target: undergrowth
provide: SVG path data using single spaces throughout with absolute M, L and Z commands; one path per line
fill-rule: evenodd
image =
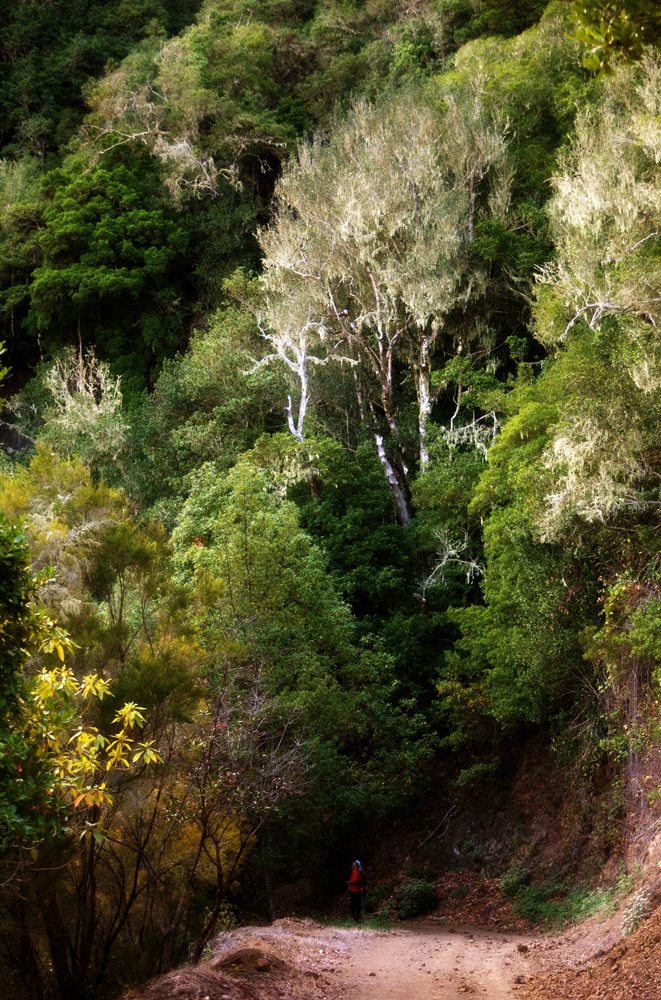
M 513 909 L 516 914 L 532 922 L 547 927 L 555 927 L 582 922 L 598 912 L 613 912 L 615 908 L 615 895 L 612 888 L 591 889 L 586 886 L 569 887 L 562 883 L 550 881 L 538 886 L 522 886 L 515 899 Z
M 363 916 L 362 920 L 358 925 L 349 915 L 343 916 L 328 916 L 311 913 L 311 919 L 315 922 L 325 927 L 340 928 L 361 928 L 369 930 L 386 930 L 390 928 L 393 919 L 387 911 L 381 910 L 377 913 Z
M 550 928 L 579 923 L 600 912 L 605 915 L 615 912 L 621 900 L 629 894 L 639 875 L 639 865 L 629 869 L 623 865 L 614 886 L 594 888 L 586 884 L 572 886 L 560 881 L 551 879 L 539 885 L 529 885 L 531 874 L 519 861 L 513 863 L 500 880 L 503 896 L 513 900 L 513 910 L 515 914 L 533 923 Z M 644 917 L 645 902 L 640 892 L 624 912 L 623 927 L 625 933 L 631 933 Z
M 434 883 L 428 882 L 418 878 L 408 878 L 395 889 L 394 896 L 399 918 L 405 920 L 429 912 L 436 904 L 436 892 Z

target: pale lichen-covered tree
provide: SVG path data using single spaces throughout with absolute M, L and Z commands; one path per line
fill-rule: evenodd
M 92 554 L 98 549 L 101 537 L 126 516 L 124 496 L 102 483 L 94 484 L 88 468 L 77 458 L 63 459 L 57 456 L 49 446 L 40 440 L 28 462 L 10 467 L 0 478 L 0 508 L 12 519 L 23 518 L 25 538 L 30 547 L 32 572 L 47 573 L 47 580 L 41 588 L 39 598 L 48 610 L 68 627 L 72 618 L 82 614 L 88 602 L 85 580 Z
M 216 112 L 219 98 L 201 84 L 198 63 L 185 35 L 166 42 L 156 56 L 153 75 L 155 79 L 144 78 L 144 71 L 136 73 L 131 57 L 96 85 L 87 96 L 93 110 L 85 126 L 87 135 L 98 146 L 95 159 L 119 146 L 147 147 L 165 167 L 165 183 L 174 196 L 179 197 L 186 188 L 198 195 L 204 193 L 217 194 L 218 169 L 213 158 L 202 146 L 199 130 L 200 119 Z
M 635 325 L 620 322 L 616 330 L 597 337 L 596 343 L 591 343 L 587 335 L 577 336 L 559 366 L 563 389 L 556 420 L 551 428 L 545 463 L 554 480 L 553 488 L 549 490 L 539 523 L 545 540 L 557 540 L 586 524 L 605 523 L 618 517 L 637 518 L 658 507 L 659 457 L 659 427 L 661 420 L 661 394 L 654 375 L 660 371 L 654 345 L 643 339 Z M 646 369 L 650 381 L 641 381 L 640 376 Z M 633 344 L 629 328 L 634 325 Z
M 576 361 L 566 361 L 569 377 L 546 461 L 557 476 L 557 487 L 549 496 L 543 529 L 547 537 L 555 537 L 570 514 L 588 522 L 604 521 L 621 511 L 642 511 L 655 502 L 657 432 L 661 400 L 661 361 L 657 332 L 661 319 L 661 57 L 649 55 L 639 69 L 622 71 L 609 90 L 601 110 L 581 118 L 574 142 L 562 162 L 563 170 L 555 181 L 556 193 L 550 207 L 558 253 L 556 260 L 541 276 L 539 333 L 548 342 L 564 343 L 581 338 L 586 346 L 576 349 Z
M 108 364 L 97 360 L 93 348 L 84 353 L 68 348 L 45 374 L 45 385 L 52 398 L 52 405 L 46 413 L 45 439 L 64 454 L 76 454 L 93 467 L 104 460 L 116 464 L 125 445 L 128 423 L 122 411 L 121 378 L 112 376 Z
M 619 511 L 642 512 L 648 505 L 641 487 L 650 472 L 645 456 L 647 442 L 643 422 L 638 414 L 632 420 L 620 400 L 616 398 L 599 414 L 568 414 L 557 429 L 549 453 L 549 465 L 561 472 L 557 490 L 548 495 L 544 520 L 545 536 L 549 539 L 556 537 L 563 525 L 567 514 L 571 513 L 588 522 L 605 521 Z
M 451 313 L 486 290 L 487 270 L 472 259 L 471 246 L 477 219 L 489 215 L 503 218 L 508 208 L 508 174 L 504 128 L 488 119 L 477 84 L 472 92 L 456 97 L 446 93 L 442 109 L 422 94 L 399 96 L 375 107 L 363 101 L 356 104 L 344 124 L 339 124 L 328 139 L 321 137 L 303 146 L 284 173 L 276 191 L 276 219 L 271 227 L 260 232 L 265 268 L 263 283 L 269 298 L 287 301 L 322 323 L 329 335 L 344 339 L 362 363 L 376 389 L 366 408 L 379 411 L 373 431 L 395 495 L 399 518 L 407 522 L 403 463 L 391 461 L 384 441 L 399 434 L 399 420 L 396 406 L 395 361 L 402 356 L 410 367 L 416 391 L 421 468 L 428 464 L 428 427 L 433 401 L 431 382 L 432 357 L 442 341 L 445 351 L 456 351 L 478 331 L 457 332 L 448 321 Z
M 266 161 L 283 159 L 295 136 L 290 125 L 278 121 L 276 113 L 279 45 L 285 47 L 291 63 L 289 70 L 295 77 L 301 53 L 286 44 L 286 35 L 253 18 L 223 18 L 215 7 L 202 12 L 197 22 L 179 36 L 166 40 L 148 59 L 146 51 L 134 52 L 103 79 L 88 87 L 87 98 L 92 110 L 85 123 L 85 134 L 99 158 L 118 146 L 145 148 L 161 162 L 164 182 L 176 200 L 188 195 L 215 197 L 221 192 L 223 179 L 238 187 L 250 175 L 240 169 L 243 158 L 258 161 L 262 169 L 268 169 Z
M 657 266 L 660 240 L 661 146 L 661 56 L 650 56 L 644 62 L 642 74 L 632 71 L 616 85 L 598 114 L 588 113 L 580 118 L 574 143 L 561 162 L 562 172 L 554 181 L 556 193 L 550 207 L 558 253 L 557 261 L 546 269 L 541 279 L 559 289 L 573 314 L 565 333 L 581 318 L 595 330 L 606 315 L 634 315 L 655 327 L 661 315 L 661 269 Z

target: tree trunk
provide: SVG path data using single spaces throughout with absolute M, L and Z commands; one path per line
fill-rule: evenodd
M 415 366 L 416 384 L 418 400 L 418 417 L 420 464 L 420 472 L 424 472 L 429 464 L 429 455 L 427 443 L 429 422 L 432 409 L 430 383 L 431 376 L 430 367 L 430 338 L 424 333 L 420 341 L 420 349 L 418 362 Z
M 50 957 L 59 995 L 62 1000 L 77 1000 L 76 995 L 74 978 L 69 964 L 69 944 L 63 919 L 53 890 L 46 900 L 42 901 L 40 906 L 41 914 L 49 944 Z
M 271 850 L 271 833 L 267 831 L 262 841 L 262 852 L 264 859 L 263 875 L 264 881 L 264 886 L 269 914 L 269 917 L 273 923 L 277 918 L 277 912 L 273 892 L 270 866 Z
M 219 873 L 218 883 L 216 893 L 216 897 L 213 909 L 197 939 L 191 958 L 191 964 L 195 965 L 199 964 L 206 946 L 213 933 L 220 914 L 221 908 L 225 895 L 224 881 L 221 873 Z
M 44 1000 L 44 989 L 36 951 L 30 934 L 25 903 L 21 902 L 19 906 L 14 934 L 15 958 L 19 974 L 25 986 L 31 1000 Z
M 85 861 L 86 871 L 86 877 L 84 885 L 84 897 L 82 901 L 83 923 L 79 953 L 79 965 L 77 973 L 81 995 L 87 984 L 87 980 L 97 928 L 96 916 L 97 912 L 96 855 L 96 843 L 93 837 L 89 835 L 89 845 Z M 99 814 L 99 809 L 96 805 L 92 811 L 92 822 L 96 822 Z
M 170 924 L 166 929 L 162 939 L 161 960 L 161 972 L 167 972 L 174 966 L 174 944 L 178 925 L 174 924 Z
M 473 169 L 469 176 L 469 206 L 468 229 L 468 239 L 469 243 L 473 243 L 474 233 L 475 205 L 476 201 L 475 178 L 475 169 Z
M 296 364 L 288 362 L 290 368 L 295 371 L 299 378 L 301 395 L 297 420 L 294 420 L 292 397 L 288 395 L 288 404 L 285 408 L 290 432 L 298 441 L 303 442 L 304 438 L 303 430 L 309 399 L 308 389 L 309 385 L 307 370 L 307 352 L 304 339 L 304 333 L 301 331 L 299 356 Z
M 380 433 L 375 433 L 375 439 L 379 458 L 384 468 L 388 482 L 394 499 L 397 517 L 399 522 L 406 527 L 410 524 L 410 514 L 408 506 L 402 486 L 399 481 L 395 469 L 388 456 L 385 449 L 383 437 Z

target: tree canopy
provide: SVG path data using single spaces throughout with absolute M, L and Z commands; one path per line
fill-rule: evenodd
M 0 609 L 3 638 L 0 706 L 0 969 L 11 974 L 20 1000 L 101 998 L 202 954 L 217 929 L 247 914 L 277 916 L 277 880 L 326 863 L 356 830 L 400 821 L 441 780 L 458 802 L 497 771 L 499 759 L 530 738 L 571 763 L 584 782 L 617 774 L 658 739 L 661 666 L 658 526 L 661 466 L 660 257 L 661 68 L 659 14 L 651 3 L 431 0 L 362 2 L 78 0 L 71 5 L 19 3 L 3 15 L 0 190 L 0 319 L 10 370 L 0 430 Z

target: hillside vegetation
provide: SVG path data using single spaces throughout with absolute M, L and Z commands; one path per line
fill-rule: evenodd
M 653 836 L 661 795 L 657 750 L 661 731 L 661 345 L 661 17 L 654 2 L 503 0 L 126 0 L 49 3 L 21 0 L 3 15 L 0 120 L 0 336 L 4 342 L 0 549 L 1 658 L 0 731 L 0 963 L 17 1000 L 101 999 L 200 956 L 216 931 L 247 916 L 275 916 L 277 885 L 328 864 L 365 824 L 382 833 L 418 814 L 442 776 L 449 798 L 502 799 L 504 774 L 530 744 L 566 777 L 567 802 L 594 826 L 592 872 L 626 854 L 626 836 Z M 504 873 L 520 844 L 492 860 L 490 877 Z

